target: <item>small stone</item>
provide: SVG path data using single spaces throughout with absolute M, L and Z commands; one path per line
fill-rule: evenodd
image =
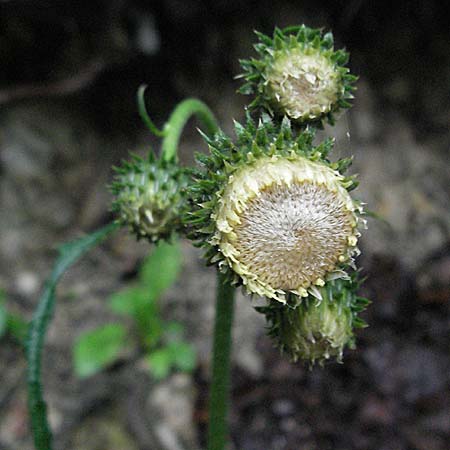
M 155 423 L 155 430 L 157 430 L 158 437 L 167 450 L 174 450 L 183 443 L 187 444 L 191 448 L 197 448 L 195 429 L 193 422 L 193 411 L 195 396 L 195 392 L 191 377 L 187 374 L 177 373 L 164 380 L 155 386 L 148 399 L 148 408 L 152 411 L 158 410 L 161 419 Z
M 30 272 L 22 272 L 17 275 L 16 280 L 16 288 L 18 293 L 25 296 L 30 296 L 36 293 L 40 286 L 40 282 L 38 277 L 34 273 Z

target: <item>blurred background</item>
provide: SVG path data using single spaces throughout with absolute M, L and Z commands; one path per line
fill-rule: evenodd
M 3 323 L 0 344 L 0 450 L 32 450 L 26 410 L 24 354 L 20 343 L 24 322 L 29 319 L 56 256 L 55 245 L 94 230 L 109 222 L 111 167 L 132 151 L 142 155 L 159 145 L 140 122 L 134 96 L 139 85 L 146 82 L 149 113 L 160 126 L 177 102 L 191 95 L 204 100 L 217 115 L 225 131 L 232 132 L 232 119 L 241 120 L 247 99 L 235 93 L 240 84 L 232 78 L 241 71 L 237 60 L 253 55 L 254 29 L 270 34 L 275 26 L 301 24 L 333 30 L 337 47 L 345 46 L 351 54 L 350 67 L 359 78 L 354 107 L 332 128 L 321 133 L 336 136 L 336 156 L 355 154 L 353 173 L 359 173 L 360 187 L 356 193 L 382 220 L 369 220 L 369 229 L 362 235 L 360 264 L 367 279 L 360 293 L 373 301 L 364 317 L 371 327 L 358 332 L 358 348 L 344 355 L 344 364 L 330 363 L 312 370 L 282 358 L 266 336 L 264 320 L 253 310 L 250 299 L 239 296 L 236 316 L 231 417 L 232 450 L 445 450 L 449 448 L 450 382 L 449 339 L 450 271 L 450 16 L 448 2 L 435 0 L 420 1 L 320 0 L 241 1 L 119 0 L 80 2 L 65 0 L 0 0 L 0 287 L 2 293 Z M 156 265 L 146 259 L 153 247 L 121 232 L 88 255 L 67 274 L 59 287 L 56 313 L 48 335 L 44 360 L 45 392 L 57 450 L 193 450 L 204 446 L 207 417 L 207 391 L 215 277 L 214 270 L 205 268 L 199 254 L 188 242 L 180 243 L 183 257 L 179 276 L 161 296 L 157 312 L 160 329 L 169 323 L 175 334 L 183 334 L 174 351 L 186 359 L 173 365 L 153 350 L 151 371 L 146 347 L 136 336 L 134 318 L 111 306 L 111 295 L 143 282 L 143 268 Z M 126 332 L 129 344 L 116 349 L 94 370 L 78 368 L 73 361 L 83 335 L 111 324 Z M 191 164 L 194 151 L 205 151 L 194 121 L 183 136 L 181 151 L 183 163 Z M 169 347 L 172 338 L 158 336 L 158 351 Z

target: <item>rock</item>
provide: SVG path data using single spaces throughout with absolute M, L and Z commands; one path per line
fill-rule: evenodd
M 190 376 L 185 374 L 178 373 L 171 376 L 167 379 L 155 385 L 153 390 L 149 394 L 147 405 L 148 410 L 154 415 L 154 411 L 157 411 L 157 421 L 152 424 L 155 434 L 159 439 L 161 448 L 165 450 L 178 450 L 198 448 L 198 444 L 193 421 L 194 413 L 195 393 L 195 389 Z
M 18 274 L 16 278 L 16 289 L 18 293 L 26 296 L 35 295 L 40 286 L 40 282 L 36 274 L 32 272 L 25 271 Z

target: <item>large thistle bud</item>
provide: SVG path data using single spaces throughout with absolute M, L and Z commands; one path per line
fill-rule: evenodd
M 211 156 L 201 155 L 198 158 L 204 169 L 196 172 L 194 181 L 189 189 L 192 209 L 184 216 L 191 236 L 199 246 L 206 248 L 206 256 L 210 263 L 217 264 L 220 270 L 227 273 L 235 283 L 244 285 L 249 292 L 285 303 L 288 296 L 299 299 L 311 296 L 322 299 L 320 288 L 331 280 L 348 277 L 346 270 L 357 252 L 358 226 L 361 208 L 348 194 L 356 185 L 354 178 L 345 176 L 341 173 L 349 164 L 350 160 L 341 160 L 333 164 L 326 158 L 333 145 L 330 139 L 315 148 L 312 143 L 313 133 L 307 130 L 294 138 L 288 119 L 278 127 L 267 118 L 256 126 L 249 117 L 246 126 L 236 124 L 237 142 L 233 143 L 223 132 L 208 140 Z
M 180 230 L 181 224 L 181 211 L 184 205 L 185 197 L 185 190 L 188 180 L 184 172 L 175 162 L 158 159 L 150 152 L 147 161 L 133 154 L 130 161 L 124 161 L 121 167 L 115 168 L 116 174 L 111 190 L 115 197 L 111 209 L 116 213 L 118 221 L 124 225 L 128 225 L 138 239 L 145 238 L 152 242 L 162 239 L 169 240 L 172 235 Z
M 254 46 L 260 58 L 240 61 L 245 73 L 239 76 L 247 80 L 239 91 L 244 94 L 254 94 L 255 98 L 249 108 L 262 108 L 272 115 L 286 116 L 296 123 L 316 122 L 320 125 L 324 118 L 333 124 L 333 114 L 340 109 L 349 107 L 353 89 L 353 83 L 356 79 L 345 65 L 348 60 L 348 54 L 342 50 L 334 51 L 332 33 L 323 34 L 319 29 L 312 29 L 303 25 L 298 27 L 291 27 L 284 30 L 275 29 L 273 38 L 257 32 L 260 42 Z
M 312 364 L 316 362 L 322 363 L 331 358 L 335 358 L 341 362 L 344 348 L 354 348 L 354 329 L 366 326 L 365 322 L 356 315 L 369 304 L 367 299 L 357 296 L 355 292 L 359 285 L 356 279 L 356 274 L 352 274 L 352 280 L 334 280 L 321 289 L 322 300 L 307 299 L 294 308 L 272 302 L 266 307 L 258 308 L 258 312 L 264 313 L 269 325 L 269 334 L 274 341 L 276 346 L 294 362 L 300 359 L 305 360 Z

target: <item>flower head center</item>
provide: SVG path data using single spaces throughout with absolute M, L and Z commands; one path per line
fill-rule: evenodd
M 262 283 L 266 283 L 277 289 L 292 290 L 309 286 L 335 267 L 340 255 L 344 254 L 347 247 L 347 237 L 351 235 L 353 216 L 345 207 L 344 203 L 337 193 L 329 190 L 326 186 L 309 182 L 288 184 L 272 184 L 264 189 L 250 201 L 241 217 L 241 222 L 235 229 L 236 239 L 234 245 L 239 254 L 239 259 Z
M 355 250 L 358 234 L 357 227 L 356 206 L 342 183 L 343 177 L 324 163 L 311 161 L 304 157 L 292 155 L 291 157 L 264 157 L 232 173 L 225 188 L 219 195 L 218 209 L 213 214 L 217 229 L 209 243 L 217 245 L 224 262 L 239 276 L 248 291 L 284 302 L 287 291 L 305 297 L 308 292 L 318 292 L 314 285 L 320 286 L 331 277 L 347 276 L 340 268 L 340 263 L 350 258 Z
M 327 57 L 317 52 L 309 54 L 298 47 L 276 57 L 271 71 L 268 75 L 269 86 L 277 99 L 288 115 L 294 119 L 313 118 L 330 111 L 339 94 L 339 74 Z

